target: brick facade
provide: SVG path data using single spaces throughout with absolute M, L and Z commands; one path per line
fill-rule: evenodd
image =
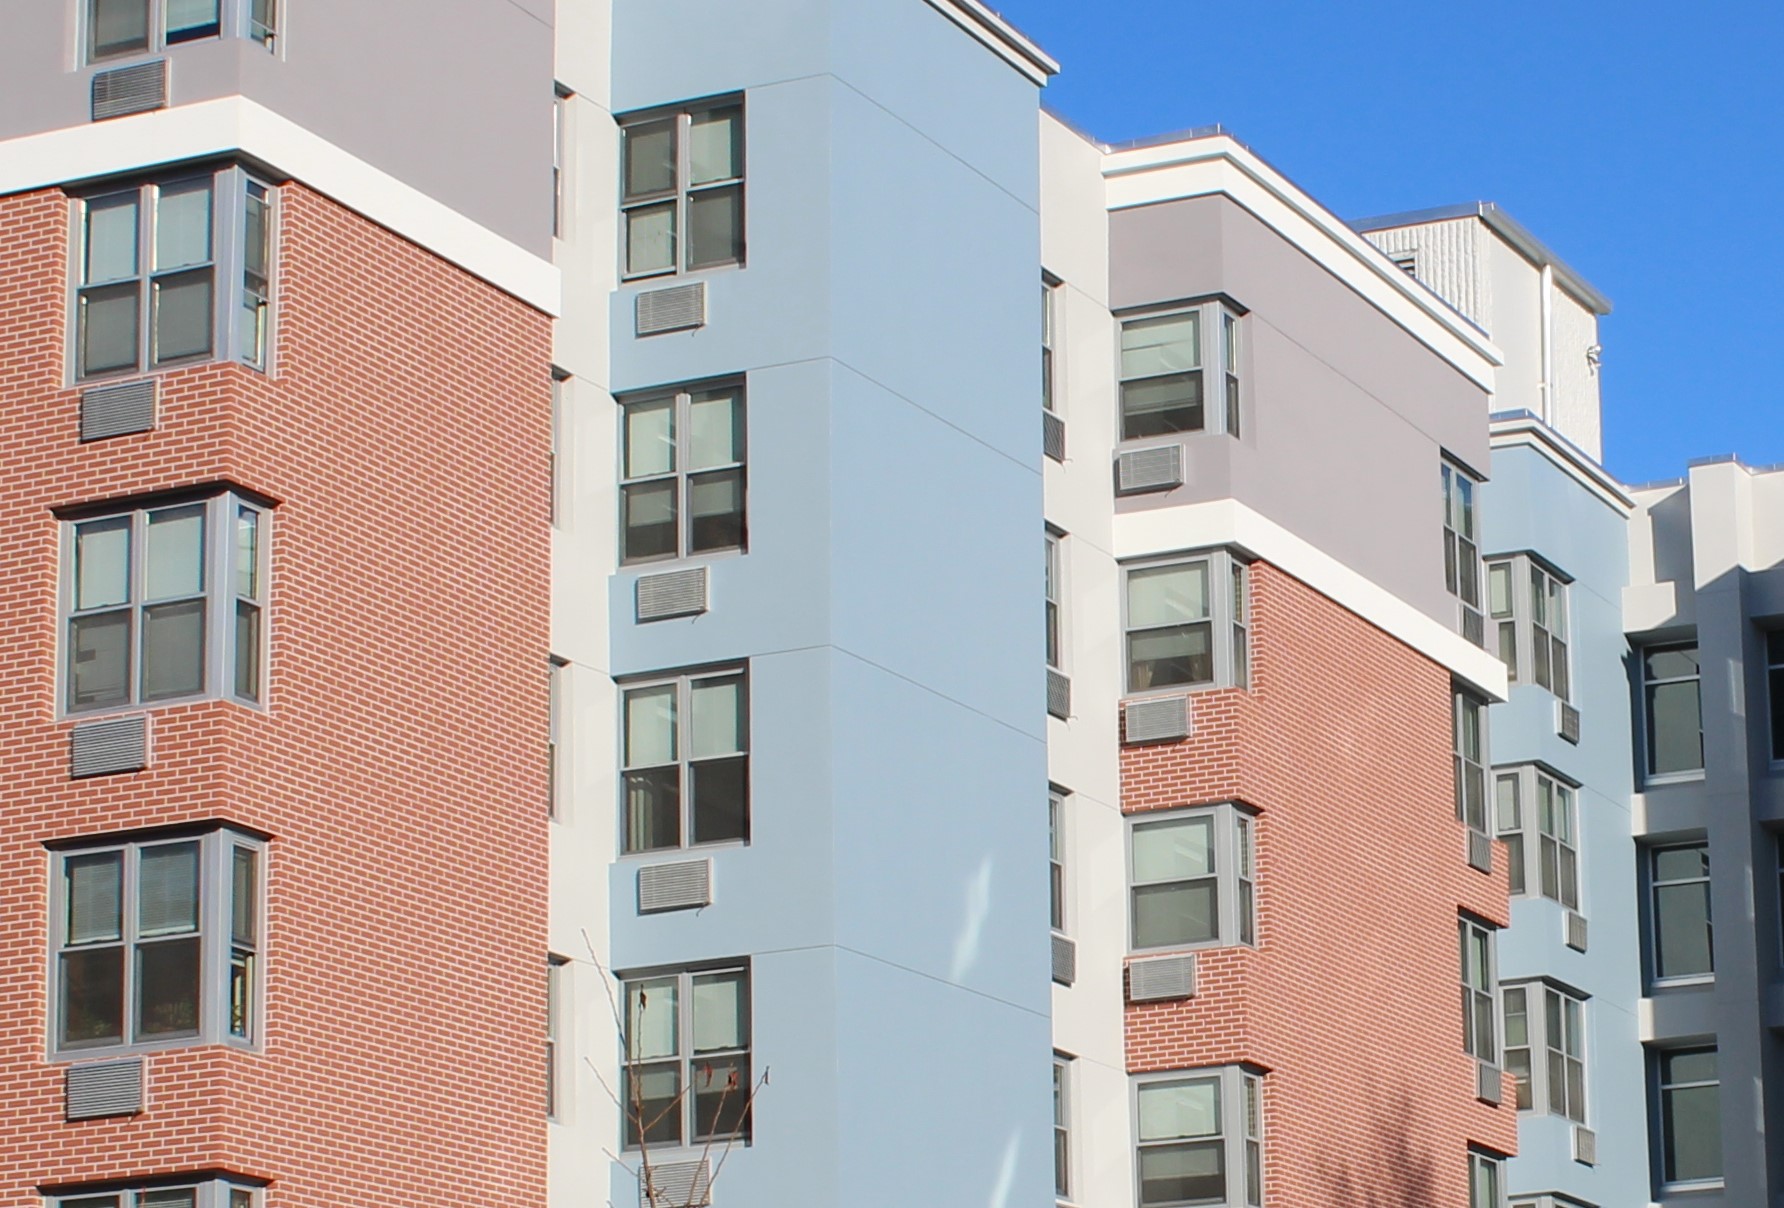
M 165 372 L 155 432 L 80 445 L 77 391 L 66 387 L 69 205 L 56 189 L 0 199 L 0 743 L 6 753 L 0 814 L 0 1009 L 0 1205 L 24 1207 L 44 1188 L 214 1169 L 270 1179 L 278 1206 L 419 1202 L 538 1205 L 545 1193 L 542 1043 L 547 890 L 544 750 L 548 624 L 549 318 L 300 185 L 280 189 L 274 375 L 219 362 Z M 215 818 L 268 834 L 263 1051 L 191 1046 L 149 1054 L 147 1112 L 133 1118 L 64 1123 L 61 1065 L 48 1061 L 47 842 Z M 153 709 L 153 766 L 143 773 L 70 781 L 67 722 L 57 715 L 59 508 L 225 481 L 274 499 L 267 708 L 212 701 Z
M 1454 814 L 1449 673 L 1439 666 L 1273 566 L 1258 563 L 1252 574 L 1251 688 L 1200 693 L 1193 699 L 1195 734 L 1184 742 L 1127 747 L 1122 751 L 1122 805 L 1127 814 L 1225 801 L 1239 801 L 1259 810 L 1256 845 L 1259 946 L 1201 952 L 1195 999 L 1127 1007 L 1126 1044 L 1130 1073 L 1250 1062 L 1265 1068 L 1265 1179 L 1267 1208 L 1346 1208 L 1367 1202 L 1467 1208 L 1466 1151 L 1471 1142 L 1505 1154 L 1516 1149 L 1516 1116 L 1507 1079 L 1504 1106 L 1491 1108 L 1475 1099 L 1475 1061 L 1463 1052 L 1457 914 L 1465 910 L 1502 926 L 1509 921 L 1504 856 L 1497 846 L 1491 878 L 1467 866 L 1465 830 Z

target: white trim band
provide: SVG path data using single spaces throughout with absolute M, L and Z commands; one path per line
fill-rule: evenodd
M 928 0 L 929 4 L 990 49 L 1036 85 L 1045 86 L 1051 76 L 1058 74 L 1060 65 L 1036 44 L 1018 31 L 1000 15 L 978 0 Z

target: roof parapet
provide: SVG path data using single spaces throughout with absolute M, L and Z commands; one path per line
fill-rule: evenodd
M 997 12 L 978 0 L 926 0 L 929 4 L 988 47 L 1036 85 L 1045 86 L 1049 78 L 1059 73 L 1060 65 L 1031 39 L 1018 30 Z

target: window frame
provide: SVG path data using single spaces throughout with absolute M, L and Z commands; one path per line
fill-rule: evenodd
M 1197 1067 L 1130 1075 L 1128 1096 L 1135 1203 L 1141 1208 L 1176 1208 L 1180 1205 L 1221 1205 L 1227 1208 L 1258 1208 L 1268 1181 L 1265 1156 L 1265 1071 L 1244 1063 L 1219 1066 Z M 1224 1191 L 1221 1199 L 1167 1200 L 1149 1203 L 1145 1200 L 1141 1156 L 1146 1149 L 1188 1144 L 1207 1144 L 1211 1142 L 1220 1145 Z M 1142 1139 L 1141 1095 L 1147 1086 L 1190 1083 L 1213 1083 L 1217 1086 L 1219 1134 Z
M 1717 1189 L 1725 1185 L 1727 1151 L 1719 1145 L 1718 1162 L 1722 1172 L 1712 1177 L 1693 1179 L 1668 1178 L 1668 1139 L 1674 1131 L 1670 1092 L 1715 1087 L 1718 1100 L 1718 1118 L 1720 1114 L 1721 1061 L 1718 1044 L 1657 1047 L 1650 1050 L 1649 1083 L 1652 1100 L 1651 1138 L 1654 1146 L 1652 1160 L 1658 1190 L 1663 1194 Z M 1717 1065 L 1715 1081 L 1696 1080 L 1669 1082 L 1668 1064 L 1678 1056 L 1714 1055 Z M 1715 1132 L 1720 1143 L 1723 1130 L 1719 1127 Z
M 674 1144 L 650 1139 L 646 1145 L 654 1151 L 699 1151 L 713 1142 L 724 1143 L 722 1133 L 706 1139 L 699 1136 L 697 1096 L 693 1091 L 694 1068 L 702 1057 L 726 1059 L 741 1054 L 749 1077 L 740 1087 L 742 1093 L 753 1098 L 757 1070 L 753 1031 L 754 1008 L 752 963 L 747 958 L 616 973 L 623 1024 L 619 1041 L 619 1067 L 621 1088 L 629 1088 L 633 1068 L 649 1065 L 665 1065 L 672 1059 L 677 1063 L 680 1140 Z M 741 974 L 740 1025 L 744 1042 L 741 1047 L 698 1053 L 694 1047 L 694 979 Z M 673 1058 L 644 1058 L 633 1056 L 631 985 L 638 983 L 672 980 L 676 981 L 676 1053 Z M 622 1089 L 620 1112 L 621 1152 L 637 1152 L 645 1148 L 627 1136 L 632 1120 L 629 1089 Z M 734 1142 L 746 1148 L 754 1142 L 753 1103 L 745 1102 L 743 1125 Z
M 1122 699 L 1140 699 L 1202 691 L 1250 687 L 1251 562 L 1231 549 L 1217 548 L 1120 562 L 1120 573 L 1123 676 Z M 1208 631 L 1210 679 L 1135 688 L 1134 635 L 1206 625 Z M 1136 628 L 1131 619 L 1131 583 L 1136 573 L 1203 565 L 1207 580 L 1207 612 L 1203 617 Z
M 1048 524 L 1044 531 L 1046 558 L 1044 584 L 1045 653 L 1047 667 L 1062 674 L 1066 674 L 1068 634 L 1066 624 L 1066 562 L 1065 543 L 1067 534 Z
M 237 39 L 259 43 L 271 53 L 277 53 L 280 28 L 276 0 L 265 0 L 272 14 L 268 23 L 255 20 L 253 0 L 218 0 L 216 25 L 200 33 L 169 39 L 167 25 L 167 0 L 142 0 L 145 17 L 145 36 L 143 46 L 102 54 L 97 53 L 94 43 L 96 19 L 94 10 L 95 0 L 81 0 L 77 8 L 79 66 L 103 68 L 127 62 L 131 59 L 167 53 L 171 48 L 191 43 Z
M 1056 1050 L 1052 1059 L 1053 1085 L 1053 1152 L 1056 1202 L 1069 1203 L 1072 1199 L 1076 1164 L 1072 1141 L 1074 1129 L 1074 1093 L 1073 1078 L 1075 1058 Z
M 257 1053 L 263 1046 L 268 927 L 269 842 L 265 837 L 233 825 L 127 832 L 107 837 L 59 842 L 50 846 L 47 944 L 48 978 L 47 1046 L 50 1061 L 72 1061 L 190 1047 L 224 1045 Z M 191 932 L 161 932 L 161 936 L 186 935 L 198 942 L 196 1025 L 189 1033 L 143 1038 L 137 1034 L 142 932 L 140 924 L 139 869 L 143 850 L 197 844 L 197 928 Z M 67 1043 L 63 1037 L 65 1015 L 64 954 L 115 948 L 121 952 L 119 997 L 120 1040 Z M 118 938 L 73 944 L 68 937 L 70 903 L 66 885 L 69 860 L 115 853 L 119 860 Z M 252 934 L 240 940 L 234 928 L 236 899 L 235 860 L 245 852 L 253 863 L 248 903 Z M 240 961 L 246 964 L 245 1022 L 239 1031 L 232 1017 L 232 996 Z
M 1507 847 L 1511 896 L 1548 899 L 1573 912 L 1581 911 L 1584 872 L 1579 827 L 1578 786 L 1541 763 L 1495 766 L 1492 773 L 1493 791 L 1491 797 L 1495 837 Z M 1543 830 L 1540 804 L 1545 784 L 1559 805 L 1555 816 L 1563 820 L 1570 839 Z M 1548 869 L 1547 848 L 1554 844 L 1555 893 L 1549 892 L 1545 879 Z M 1509 784 L 1514 798 L 1509 812 L 1504 790 Z
M 749 547 L 749 409 L 746 377 L 735 375 L 626 394 L 616 399 L 619 426 L 617 479 L 619 563 L 624 569 L 745 555 Z M 736 473 L 740 506 L 738 543 L 693 551 L 691 497 L 693 479 Z M 628 488 L 664 482 L 674 483 L 675 552 L 636 556 L 628 554 Z M 734 438 L 742 453 L 735 461 L 693 470 L 688 464 L 692 432 L 691 412 L 697 395 L 732 394 Z M 627 473 L 631 438 L 629 418 L 634 409 L 659 405 L 668 400 L 671 410 L 673 465 L 669 471 L 632 476 Z
M 1048 793 L 1050 855 L 1049 863 L 1050 879 L 1050 925 L 1052 934 L 1069 937 L 1073 911 L 1069 905 L 1071 880 L 1068 874 L 1068 802 L 1071 793 L 1050 783 Z
M 168 1192 L 193 1191 L 192 1208 L 261 1208 L 265 1199 L 263 1186 L 231 1177 L 192 1179 L 176 1176 L 171 1179 L 159 1179 L 152 1184 L 106 1185 L 98 1189 L 63 1193 L 43 1196 L 42 1204 L 47 1208 L 142 1208 L 146 1197 Z
M 1473 644 L 1486 648 L 1485 630 L 1487 595 L 1487 574 L 1481 553 L 1480 492 L 1484 479 L 1445 453 L 1440 459 L 1444 580 L 1446 592 L 1457 603 L 1456 631 Z M 1472 580 L 1472 597 L 1469 589 Z
M 1147 811 L 1126 816 L 1124 842 L 1127 952 L 1133 956 L 1217 948 L 1258 946 L 1257 843 L 1259 812 L 1235 800 L 1200 806 Z M 1215 884 L 1213 934 L 1210 938 L 1141 946 L 1137 941 L 1137 893 L 1143 888 L 1189 885 L 1212 880 Z M 1196 876 L 1138 882 L 1135 876 L 1135 834 L 1139 831 L 1204 819 L 1212 820 L 1209 850 L 1213 858 L 1213 872 Z
M 1546 978 L 1535 978 L 1501 984 L 1500 991 L 1503 1032 L 1504 1067 L 1517 1079 L 1516 1105 L 1520 1112 L 1554 1116 L 1585 1127 L 1590 1122 L 1591 1074 L 1589 997 Z M 1511 995 L 1522 995 L 1525 1030 L 1522 1044 L 1513 1044 Z M 1561 1036 L 1557 1038 L 1552 1027 L 1551 1006 L 1559 1013 Z M 1557 1083 L 1554 1076 L 1557 1059 L 1563 1075 L 1559 1081 L 1560 1103 L 1556 1103 Z M 1570 1078 L 1570 1065 L 1578 1067 L 1578 1089 Z M 1518 1050 L 1526 1054 L 1522 1063 L 1514 1063 L 1511 1055 Z
M 133 506 L 81 510 L 61 517 L 56 688 L 58 718 L 85 720 L 214 699 L 262 710 L 270 708 L 271 578 L 274 509 L 259 498 L 236 488 L 195 494 L 182 493 L 147 499 Z M 203 663 L 200 691 L 145 699 L 142 692 L 143 614 L 150 608 L 188 600 L 204 601 Z M 204 540 L 201 565 L 206 582 L 200 594 L 150 601 L 146 594 L 148 516 L 197 507 L 203 508 Z M 75 620 L 126 613 L 129 623 L 125 700 L 77 708 L 73 704 L 75 647 L 72 632 Z M 75 609 L 78 534 L 81 527 L 128 519 L 127 599 L 121 603 Z M 243 602 L 258 611 L 253 673 L 258 696 L 237 693 L 237 609 Z M 244 511 L 256 515 L 257 549 L 253 577 L 257 598 L 237 594 L 238 546 L 235 527 Z
M 1499 1016 L 1501 1001 L 1497 967 L 1497 936 L 1499 929 L 1482 919 L 1462 912 L 1458 918 L 1464 1037 L 1464 1052 L 1483 1064 L 1500 1067 L 1503 1047 Z M 1469 945 L 1477 937 L 1485 937 L 1484 984 L 1476 985 L 1471 981 Z M 1488 1015 L 1484 1022 L 1481 1016 L 1483 1008 Z M 1483 1026 L 1489 1034 L 1482 1035 Z
M 1468 1180 L 1469 1208 L 1504 1208 L 1507 1200 L 1506 1178 L 1507 1166 L 1505 1157 L 1471 1146 L 1468 1152 Z M 1477 1193 L 1483 1174 L 1491 1184 L 1489 1204 L 1482 1204 Z
M 1710 892 L 1713 885 L 1708 839 L 1704 838 L 1685 842 L 1673 842 L 1643 846 L 1642 863 L 1645 936 L 1644 951 L 1651 986 L 1658 987 L 1710 984 L 1715 981 L 1715 959 L 1713 901 Z M 1703 884 L 1705 896 L 1705 926 L 1710 968 L 1703 972 L 1664 974 L 1661 969 L 1661 912 L 1659 892 L 1663 887 Z M 1660 880 L 1657 874 L 1658 859 L 1663 852 L 1699 850 L 1703 851 L 1704 873 L 1698 876 Z
M 552 528 L 561 530 L 568 526 L 570 477 L 567 453 L 567 424 L 573 390 L 573 375 L 554 365 L 551 370 L 551 403 L 549 520 Z
M 1762 629 L 1761 635 L 1765 648 L 1769 733 L 1769 761 L 1774 771 L 1784 767 L 1784 629 Z
M 618 217 L 618 261 L 621 284 L 745 268 L 748 261 L 748 108 L 745 92 L 739 92 L 618 115 L 615 120 L 619 128 Z M 689 214 L 693 195 L 733 188 L 737 191 L 738 224 L 736 254 L 733 258 L 690 265 Z M 675 163 L 672 188 L 640 194 L 629 199 L 626 195 L 626 162 L 629 130 L 666 121 L 672 122 Z M 737 109 L 737 175 L 718 180 L 692 184 L 690 130 L 696 117 L 731 108 Z M 672 205 L 672 264 L 667 268 L 633 271 L 630 267 L 630 214 L 635 211 L 656 208 L 668 203 Z
M 1640 766 L 1642 784 L 1665 784 L 1701 780 L 1705 773 L 1702 679 L 1702 653 L 1697 637 L 1688 640 L 1660 641 L 1634 644 L 1637 665 L 1640 719 L 1639 739 L 1642 757 Z M 1651 689 L 1681 683 L 1695 683 L 1696 689 L 1698 724 L 1698 766 L 1663 772 L 1654 771 L 1655 756 L 1653 695 Z M 1649 657 L 1654 654 L 1686 650 L 1692 652 L 1697 665 L 1695 676 L 1650 677 Z
M 279 285 L 277 268 L 281 211 L 279 188 L 237 163 L 181 168 L 124 183 L 71 192 L 68 197 L 69 247 L 65 369 L 65 384 L 82 387 L 161 374 L 196 365 L 232 362 L 269 376 L 274 373 Z M 205 262 L 161 269 L 154 266 L 160 198 L 168 192 L 209 181 L 209 257 Z M 159 283 L 202 273 L 209 275 L 210 302 L 209 347 L 204 351 L 161 358 L 157 352 Z M 116 294 L 129 285 L 135 310 L 133 363 L 86 369 L 87 294 L 109 292 Z M 134 267 L 130 275 L 89 282 L 86 278 L 90 235 L 89 212 L 103 203 L 116 203 L 127 197 L 134 208 Z M 250 273 L 248 208 L 252 200 L 263 204 L 264 273 Z M 253 327 L 243 318 L 244 301 L 257 300 Z M 246 355 L 241 344 L 250 330 L 254 332 L 255 355 Z
M 554 653 L 547 658 L 548 689 L 547 783 L 548 799 L 548 819 L 561 822 L 565 816 L 564 801 L 568 779 L 566 774 L 568 767 L 565 731 L 568 714 L 569 672 L 570 662 Z
M 569 995 L 570 959 L 551 952 L 547 957 L 546 972 L 545 1105 L 546 1120 L 561 1123 L 568 1119 L 568 1082 L 564 1077 L 567 1035 L 566 1025 L 575 1017 Z
M 1184 442 L 1185 438 L 1212 433 L 1242 438 L 1242 417 L 1247 402 L 1244 321 L 1249 312 L 1230 298 L 1219 295 L 1121 312 L 1115 316 L 1116 445 L 1118 449 Z M 1198 426 L 1129 436 L 1128 384 L 1157 381 L 1178 375 L 1197 374 L 1202 419 Z M 1191 314 L 1195 317 L 1198 364 L 1191 368 L 1129 377 L 1124 369 L 1125 335 L 1132 326 Z
M 1043 411 L 1062 417 L 1060 364 L 1063 281 L 1043 270 L 1041 283 L 1042 297 L 1041 332 L 1041 402 Z
M 680 851 L 748 846 L 751 842 L 753 761 L 750 754 L 752 723 L 750 672 L 747 662 L 711 666 L 619 680 L 617 777 L 619 789 L 619 807 L 616 820 L 619 828 L 618 851 L 621 859 L 650 858 Z M 679 819 L 679 842 L 672 846 L 633 848 L 630 837 L 633 825 L 627 775 L 671 766 L 667 764 L 632 765 L 627 757 L 627 702 L 631 694 L 673 685 L 675 689 L 675 746 Z M 693 841 L 694 806 L 692 766 L 697 762 L 714 762 L 742 757 L 742 837 Z M 696 682 L 734 678 L 740 680 L 742 699 L 741 751 L 700 761 L 692 759 L 692 691 Z
M 571 116 L 569 103 L 576 94 L 560 81 L 554 81 L 553 88 L 552 231 L 553 239 L 566 240 L 571 237 L 569 217 L 573 200 L 570 196 L 570 176 Z
M 1486 699 L 1458 681 L 1452 681 L 1452 759 L 1456 817 L 1469 830 L 1483 836 L 1492 835 L 1495 803 L 1490 792 L 1491 782 L 1487 760 L 1490 752 L 1490 710 Z M 1469 791 L 1478 782 L 1479 824 L 1472 820 Z M 1470 715 L 1477 719 L 1474 748 L 1471 752 L 1467 722 Z
M 1527 552 L 1486 558 L 1486 612 L 1488 627 L 1491 631 L 1489 647 L 1506 665 L 1509 684 L 1528 683 L 1542 688 L 1562 702 L 1571 703 L 1573 674 L 1571 669 L 1572 637 L 1571 577 L 1535 555 Z M 1547 675 L 1541 674 L 1537 650 L 1547 651 Z M 1538 598 L 1543 601 L 1545 616 L 1540 622 L 1536 615 Z M 1551 621 L 1559 609 L 1559 626 Z

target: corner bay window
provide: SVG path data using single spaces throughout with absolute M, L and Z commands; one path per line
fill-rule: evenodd
M 1642 671 L 1645 767 L 1648 777 L 1691 774 L 1704 770 L 1699 652 L 1695 643 L 1648 646 L 1640 650 Z
M 1504 995 L 1506 1065 L 1516 1079 L 1516 1104 L 1519 1110 L 1538 1110 L 1582 1124 L 1586 1123 L 1584 1003 L 1570 994 L 1540 981 L 1506 987 Z
M 1125 571 L 1125 627 L 1128 693 L 1139 693 L 1175 687 L 1244 686 L 1248 683 L 1248 566 L 1235 556 L 1223 551 L 1165 564 L 1128 566 Z
M 629 1149 L 750 1139 L 752 1089 L 749 969 L 737 967 L 623 978 L 626 1023 L 623 1120 L 624 1146 Z
M 746 544 L 745 491 L 745 409 L 743 384 L 739 381 L 630 398 L 623 401 L 621 513 L 622 562 L 638 562 L 744 548 Z
M 1469 1208 L 1502 1208 L 1504 1201 L 1504 1164 L 1503 1159 L 1478 1151 L 1471 1150 L 1469 1156 Z
M 1488 607 L 1495 624 L 1496 652 L 1507 667 L 1509 682 L 1524 680 L 1549 690 L 1561 701 L 1570 701 L 1568 589 L 1565 581 L 1526 555 L 1488 563 Z
M 1130 824 L 1131 947 L 1136 950 L 1255 944 L 1254 816 L 1236 805 L 1224 804 L 1210 808 L 1135 817 Z
M 162 367 L 225 357 L 264 370 L 268 351 L 272 253 L 272 190 L 235 167 L 86 196 L 77 201 L 75 375 L 79 379 L 143 372 Z
M 204 499 L 68 521 L 64 524 L 65 707 L 69 713 L 200 697 L 228 697 L 253 703 L 261 700 L 270 513 L 236 494 L 223 494 Z
M 1485 765 L 1487 705 L 1481 698 L 1458 686 L 1452 688 L 1453 757 L 1456 816 L 1471 830 L 1483 835 L 1488 832 Z
M 1240 1066 L 1152 1077 L 1135 1083 L 1138 1202 L 1142 1208 L 1173 1208 L 1180 1205 L 1229 1205 L 1235 1208 L 1262 1204 L 1262 1077 Z
M 734 100 L 671 112 L 621 118 L 623 259 L 625 277 L 633 278 L 742 263 L 744 256 L 744 125 L 742 101 Z
M 107 1191 L 101 1194 L 83 1194 L 54 1197 L 43 1201 L 51 1208 L 259 1208 L 264 1199 L 258 1188 L 217 1180 L 208 1180 L 194 1184 Z
M 1120 374 L 1121 440 L 1133 440 L 1209 429 L 1240 435 L 1239 368 L 1239 318 L 1218 302 L 1206 302 L 1189 309 L 1125 319 L 1120 326 Z
M 663 681 L 623 686 L 622 790 L 624 806 L 624 852 L 635 853 L 706 843 L 748 840 L 749 810 L 748 693 L 742 669 L 679 676 Z
M 54 1047 L 61 1052 L 168 1042 L 251 1042 L 257 1039 L 262 846 L 258 841 L 233 831 L 219 830 L 198 836 L 70 847 L 54 853 L 52 942 L 55 948 Z
M 1572 911 L 1580 907 L 1576 796 L 1575 790 L 1540 768 L 1526 767 L 1495 772 L 1497 831 L 1508 850 L 1510 890 L 1513 895 L 1534 894 L 1554 900 Z

